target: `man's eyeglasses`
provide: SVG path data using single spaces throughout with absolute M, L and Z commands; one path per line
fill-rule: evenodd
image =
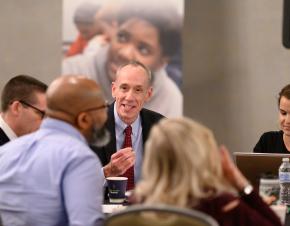
M 100 106 L 91 108 L 84 110 L 84 112 L 90 111 L 94 111 L 106 108 L 110 107 L 109 106 L 109 105 L 106 101 L 106 103 Z
M 25 101 L 21 100 L 18 101 L 23 105 L 31 108 L 35 110 L 41 117 L 43 119 L 45 115 L 45 111 L 41 110 L 38 108 L 30 104 Z

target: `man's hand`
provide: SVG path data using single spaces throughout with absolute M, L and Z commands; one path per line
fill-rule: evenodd
M 126 148 L 122 149 L 121 149 L 115 153 L 111 156 L 111 160 L 107 165 L 103 167 L 105 177 L 114 176 L 119 176 L 125 173 L 130 167 L 134 165 L 135 161 L 135 153 L 131 147 Z

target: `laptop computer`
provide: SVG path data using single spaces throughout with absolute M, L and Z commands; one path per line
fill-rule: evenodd
M 257 188 L 259 187 L 259 181 L 262 176 L 269 175 L 277 176 L 278 178 L 278 174 L 279 166 L 280 166 L 282 162 L 282 158 L 286 158 L 286 157 L 290 158 L 290 154 L 286 154 L 266 153 L 259 153 L 239 152 L 234 152 L 235 161 L 237 166 L 239 169 L 248 180 Z

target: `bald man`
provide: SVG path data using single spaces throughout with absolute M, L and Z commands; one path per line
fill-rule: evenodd
M 0 148 L 1 155 L 0 160 L 0 211 L 3 225 L 22 226 L 26 225 L 33 226 L 54 226 L 82 225 L 91 226 L 102 225 L 103 217 L 101 206 L 103 199 L 103 178 L 100 161 L 87 145 L 97 145 L 106 142 L 108 135 L 103 127 L 107 117 L 107 106 L 104 100 L 99 86 L 92 80 L 77 76 L 58 77 L 47 89 L 47 117 L 42 123 L 38 131 L 10 142 Z

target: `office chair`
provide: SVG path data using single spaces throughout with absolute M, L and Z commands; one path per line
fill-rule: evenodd
M 106 218 L 104 226 L 218 226 L 218 223 L 213 218 L 206 214 L 196 210 L 182 208 L 166 205 L 156 205 L 152 206 L 144 205 L 136 205 L 128 207 L 124 210 L 114 213 L 110 215 Z

